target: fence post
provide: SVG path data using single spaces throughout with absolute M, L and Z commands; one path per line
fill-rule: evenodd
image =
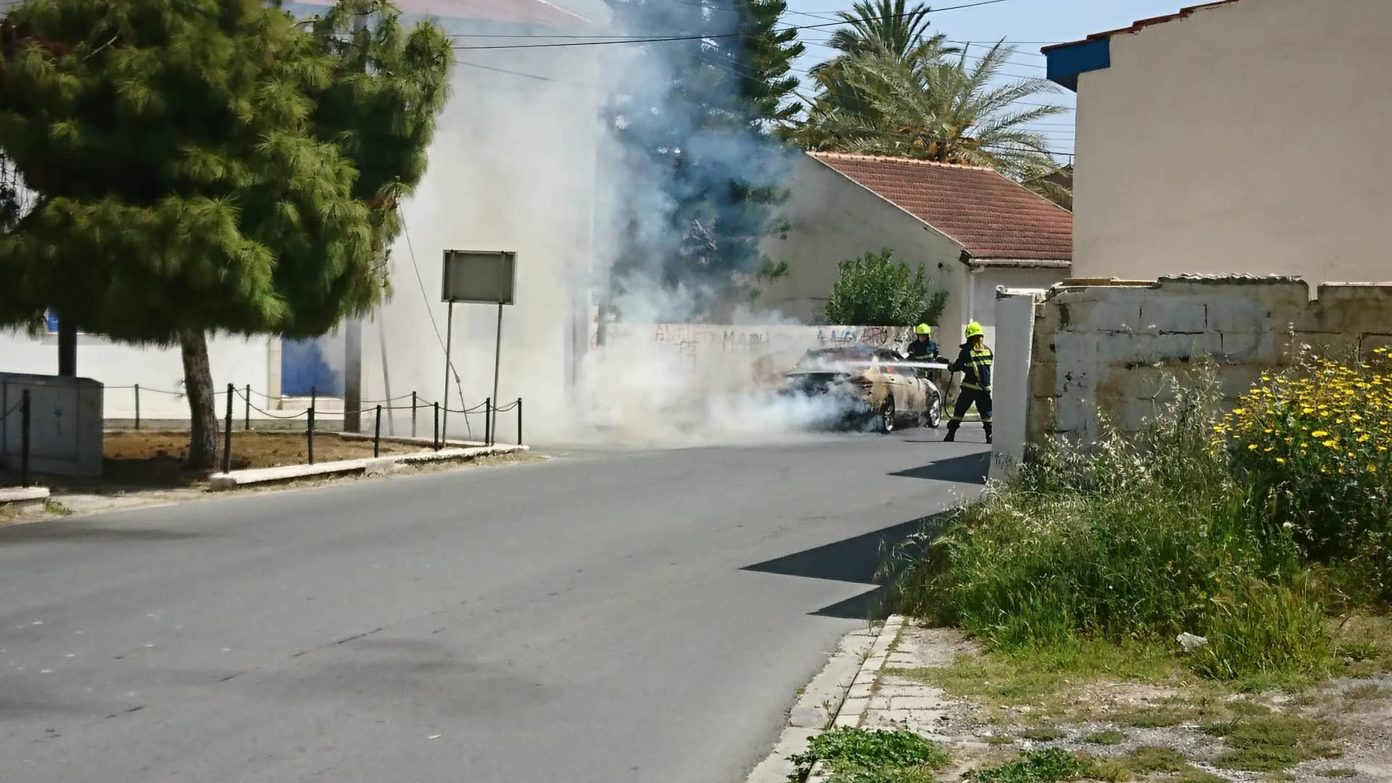
M 23 389 L 21 395 L 21 481 L 22 487 L 27 488 L 31 485 L 30 462 L 31 444 L 31 393 L 30 389 Z
M 308 464 L 314 464 L 314 450 L 315 408 L 313 403 L 308 410 L 307 442 Z
M 435 402 L 433 407 L 434 409 L 434 433 L 432 443 L 433 449 L 440 450 L 440 430 L 439 432 L 440 419 L 439 402 Z
M 250 430 L 250 420 L 251 404 L 250 400 L 251 394 L 251 385 L 246 383 L 244 398 L 245 405 L 244 412 L 244 429 L 248 431 Z
M 522 423 L 522 398 L 517 398 L 517 432 L 518 446 L 523 446 Z
M 311 386 L 311 403 L 310 408 L 312 409 L 317 406 L 317 386 Z
M 376 414 L 373 445 L 373 452 L 374 458 L 380 456 L 380 440 L 382 412 L 382 407 L 380 404 L 376 406 Z
M 417 392 L 413 391 L 411 394 L 412 403 L 411 424 L 411 437 L 413 438 L 417 437 L 417 406 L 418 408 Z
M 134 386 L 135 418 L 135 423 L 134 427 L 136 431 L 140 430 L 141 423 L 140 404 L 140 386 L 137 382 Z
M 233 423 L 233 384 L 229 383 L 227 387 L 227 400 L 226 405 L 222 468 L 224 473 L 229 473 L 231 469 L 231 458 Z
M 489 446 L 493 445 L 493 440 L 491 428 L 492 424 L 492 404 L 491 397 L 485 397 L 485 445 Z

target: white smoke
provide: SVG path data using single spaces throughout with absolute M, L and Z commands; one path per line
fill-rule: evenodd
M 719 131 L 699 127 L 692 115 L 661 101 L 680 74 L 675 46 L 534 46 L 572 39 L 498 37 L 497 27 L 446 22 L 460 44 L 451 100 L 441 118 L 427 176 L 403 210 L 407 232 L 393 247 L 393 296 L 364 332 L 365 399 L 402 398 L 414 391 L 425 401 L 440 400 L 447 383 L 442 349 L 447 317 L 439 295 L 441 255 L 445 249 L 510 250 L 518 252 L 518 305 L 504 308 L 499 399 L 525 398 L 524 436 L 530 442 L 606 437 L 653 444 L 768 437 L 818 426 L 843 414 L 834 400 L 776 394 L 778 380 L 810 343 L 779 358 L 703 354 L 685 357 L 670 346 L 641 340 L 606 341 L 605 304 L 627 324 L 678 323 L 711 316 L 710 306 L 755 272 L 751 263 L 670 285 L 673 264 L 689 263 L 673 213 L 688 195 L 741 176 L 775 182 L 788 158 L 775 144 L 737 130 Z M 476 405 L 492 393 L 496 309 L 482 305 L 456 305 L 452 335 L 453 372 L 448 379 L 448 406 L 455 409 Z M 657 1 L 643 31 L 616 27 L 583 30 L 585 35 L 645 35 L 697 27 L 717 32 L 733 25 L 712 12 L 692 16 L 693 4 Z M 636 127 L 670 141 L 639 137 L 640 144 L 668 143 L 700 163 L 678 176 L 634 147 Z M 788 325 L 789 319 L 728 298 L 718 315 L 728 324 Z M 483 417 L 450 415 L 450 437 L 482 436 Z M 621 279 L 622 295 L 607 300 L 619 253 L 640 251 Z M 516 438 L 515 412 L 499 415 L 499 439 Z M 410 412 L 397 410 L 392 422 L 398 435 L 409 427 Z M 418 434 L 431 434 L 431 410 L 418 413 Z M 557 32 L 534 28 L 521 32 L 540 37 Z M 521 43 L 534 48 L 476 48 Z

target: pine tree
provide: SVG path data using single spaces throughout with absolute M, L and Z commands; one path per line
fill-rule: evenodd
M 38 196 L 32 208 L 0 242 L 0 278 L 11 281 L 0 298 L 0 323 L 26 323 L 47 307 L 84 329 L 133 343 L 181 344 L 191 416 L 190 466 L 213 465 L 218 435 L 205 333 L 314 335 L 326 332 L 346 313 L 365 311 L 380 299 L 385 277 L 379 253 L 391 236 L 395 195 L 415 185 L 451 63 L 447 38 L 431 25 L 402 34 L 388 5 L 370 3 L 382 16 L 368 49 L 335 43 L 344 13 L 361 12 L 363 4 L 347 0 L 311 33 L 280 9 L 253 0 L 28 0 L 12 9 L 0 25 L 0 146 Z M 385 137 L 413 150 L 369 150 Z M 384 73 L 362 73 L 361 59 Z
M 668 40 L 646 44 L 639 63 L 625 66 L 644 69 L 643 83 L 630 97 L 609 107 L 630 165 L 644 171 L 670 204 L 660 226 L 652 227 L 651 203 L 631 203 L 629 232 L 614 271 L 619 286 L 633 277 L 706 296 L 719 296 L 742 278 L 773 267 L 759 253 L 759 241 L 777 229 L 773 208 L 782 200 L 783 150 L 777 133 L 791 124 L 801 107 L 792 97 L 798 81 L 791 74 L 791 61 L 804 51 L 794 31 L 778 24 L 786 10 L 786 0 L 695 0 L 676 4 L 665 0 L 609 0 L 622 29 L 651 35 L 705 37 L 691 40 Z M 664 73 L 669 80 L 655 89 L 644 89 L 652 73 Z

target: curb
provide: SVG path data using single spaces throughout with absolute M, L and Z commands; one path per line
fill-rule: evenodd
M 868 655 L 862 663 L 851 684 L 846 696 L 831 723 L 834 728 L 857 728 L 862 725 L 870 707 L 871 701 L 880 672 L 884 667 L 905 623 L 905 618 L 900 615 L 891 615 L 881 627 Z M 806 779 L 810 783 L 829 780 L 829 773 L 820 761 L 813 765 Z
M 866 627 L 843 636 L 825 665 L 800 692 L 789 713 L 788 721 L 769 754 L 748 775 L 745 783 L 786 783 L 796 768 L 789 757 L 806 751 L 810 740 L 830 726 L 862 664 L 864 658 L 871 653 L 878 634 L 874 628 Z
M 0 489 L 0 509 L 12 508 L 23 514 L 37 509 L 41 509 L 50 498 L 50 490 L 46 487 L 6 487 Z
M 371 475 L 390 472 L 400 464 L 413 464 L 459 460 L 466 461 L 488 456 L 529 451 L 527 446 L 480 446 L 465 448 L 448 448 L 437 451 L 425 451 L 398 455 L 327 462 L 310 465 L 294 465 L 216 473 L 209 477 L 209 491 L 226 491 L 311 477 L 352 474 Z

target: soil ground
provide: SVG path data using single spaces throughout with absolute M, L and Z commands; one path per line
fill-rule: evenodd
M 210 472 L 190 470 L 185 467 L 189 434 L 185 431 L 109 431 L 104 434 L 103 453 L 103 476 L 95 481 L 45 476 L 40 482 L 55 489 L 122 489 L 192 487 L 204 484 Z M 234 431 L 232 441 L 232 468 L 236 470 L 303 464 L 308 462 L 308 446 L 305 432 L 278 432 Z M 314 455 L 316 463 L 374 456 L 371 439 L 344 438 L 336 434 L 315 432 Z M 382 440 L 380 453 L 384 455 L 418 452 L 429 447 L 418 444 Z

